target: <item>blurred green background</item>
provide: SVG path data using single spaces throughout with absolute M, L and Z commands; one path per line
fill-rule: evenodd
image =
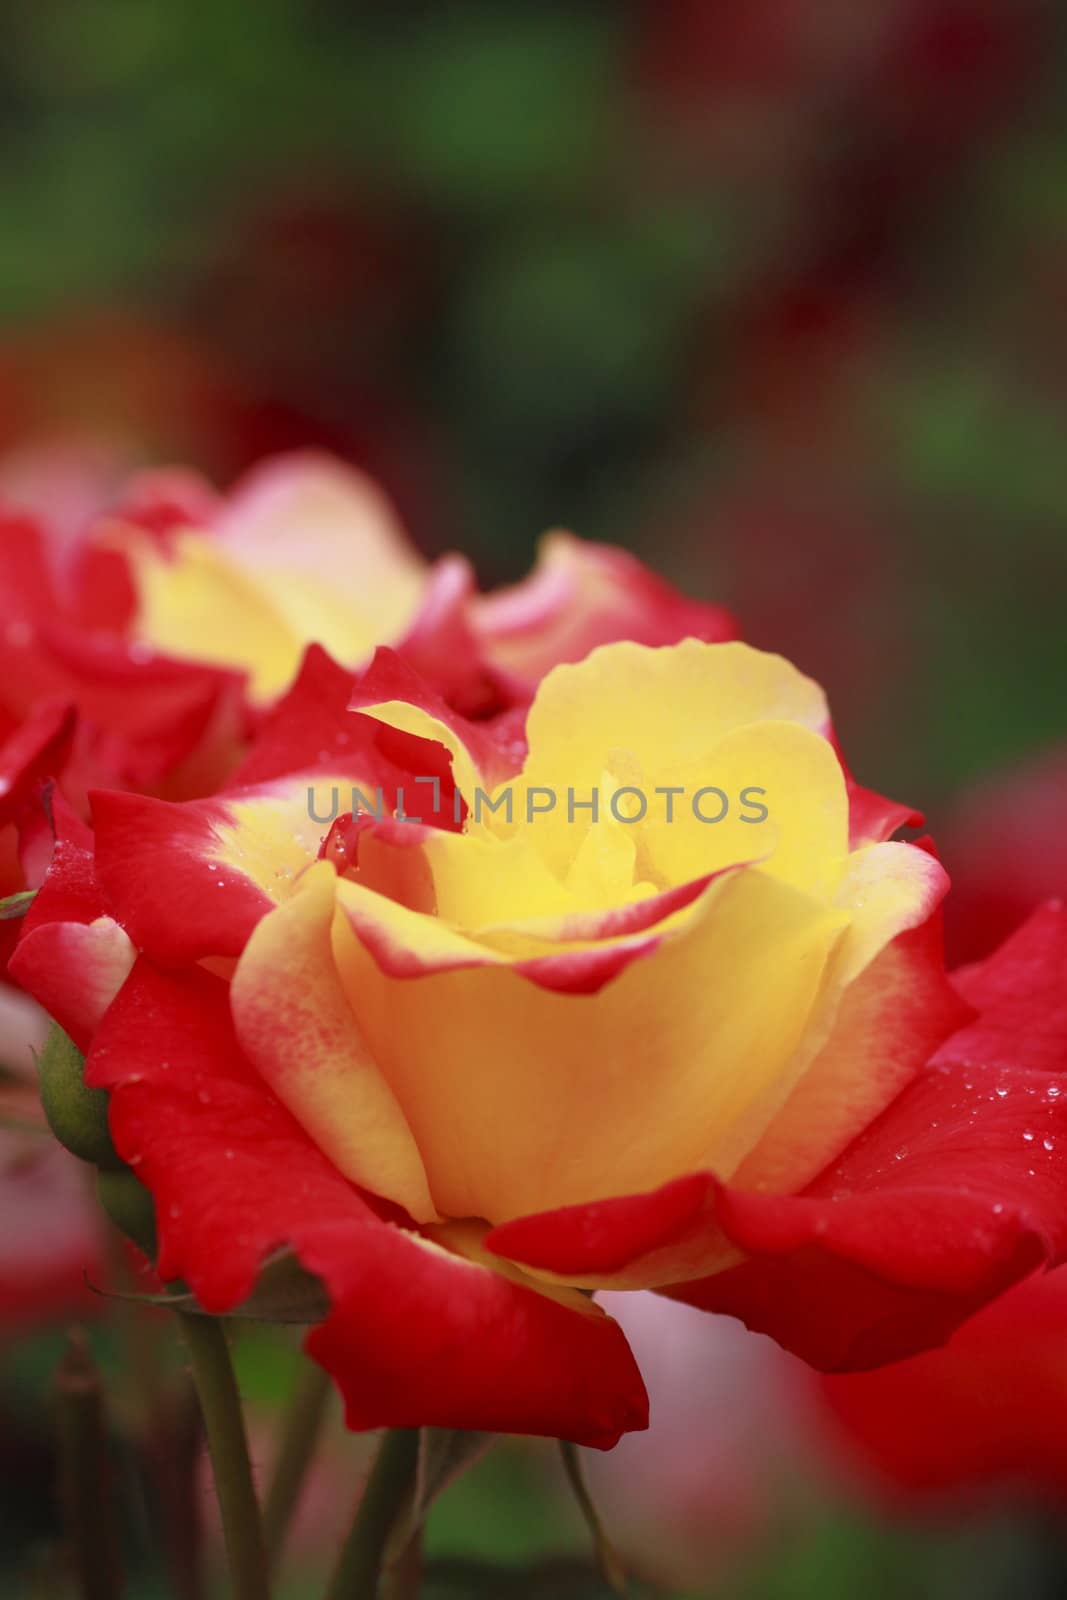
M 383 478 L 426 551 L 463 546 L 488 585 L 526 570 L 537 534 L 552 524 L 629 546 L 690 591 L 732 604 L 753 642 L 781 650 L 825 682 L 850 761 L 865 782 L 925 807 L 936 827 L 973 777 L 1061 738 L 1067 724 L 1067 472 L 1067 9 L 1037 0 L 620 0 L 461 0 L 457 2 L 38 0 L 6 14 L 0 81 L 0 454 L 10 465 L 73 437 L 130 461 L 189 461 L 224 483 L 264 451 L 316 443 L 338 450 Z M 708 1591 L 748 1597 L 1054 1594 L 1061 1574 L 1043 1523 L 1031 1513 L 915 1523 L 830 1497 L 787 1534 L 762 1535 L 725 1574 L 709 1561 Z M 431 1550 L 501 1560 L 583 1549 L 579 1526 L 541 1452 L 508 1447 L 444 1500 L 432 1526 Z M 10 1560 L 49 1537 L 48 1460 L 39 1438 L 56 1346 L 51 1333 L 3 1351 L 5 1466 L 17 1477 L 0 1522 Z M 247 1381 L 268 1411 L 278 1348 L 267 1338 L 246 1351 Z M 589 1580 L 558 1571 L 543 1590 L 528 1576 L 477 1593 L 597 1593 Z

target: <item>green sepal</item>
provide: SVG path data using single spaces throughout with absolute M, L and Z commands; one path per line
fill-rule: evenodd
M 128 1166 L 119 1170 L 101 1170 L 97 1173 L 96 1188 L 99 1201 L 110 1219 L 121 1232 L 135 1243 L 150 1260 L 155 1261 L 157 1245 L 154 1203 L 151 1195 Z
M 40 1098 L 47 1122 L 57 1140 L 69 1151 L 81 1159 L 109 1171 L 123 1170 L 124 1166 L 113 1145 L 108 1124 L 108 1095 L 106 1091 L 88 1087 L 84 1080 L 84 1057 L 64 1031 L 54 1023 L 37 1062 Z

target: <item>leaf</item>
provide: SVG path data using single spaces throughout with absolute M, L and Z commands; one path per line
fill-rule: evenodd
M 32 905 L 37 893 L 36 889 L 16 892 L 0 900 L 0 921 L 18 920 L 26 915 Z

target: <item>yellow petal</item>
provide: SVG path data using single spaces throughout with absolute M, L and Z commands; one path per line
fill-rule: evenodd
M 128 556 L 139 599 L 134 631 L 140 640 L 167 653 L 247 672 L 251 697 L 261 703 L 277 697 L 292 681 L 308 643 L 317 642 L 345 665 L 362 665 L 378 643 L 394 643 L 411 624 L 426 586 L 426 569 L 403 535 L 392 508 L 369 479 L 324 457 L 281 458 L 252 473 L 226 503 L 213 532 L 181 531 L 165 555 L 153 540 L 134 529 L 118 528 L 110 537 Z
M 424 1158 L 433 1198 L 443 1215 L 484 1217 L 496 1223 L 529 1211 L 647 1189 L 694 1168 L 717 1164 L 735 1121 L 766 1088 L 800 1040 L 821 984 L 826 962 L 848 918 L 751 869 L 707 890 L 697 915 L 594 995 L 547 993 L 500 963 L 403 979 L 388 976 L 358 941 L 345 951 L 341 977 L 364 1036 L 403 1108 Z M 463 938 L 428 919 L 394 907 L 385 914 L 400 953 L 420 943 L 442 960 L 464 960 Z M 345 904 L 352 886 L 340 885 Z
M 527 823 L 540 848 L 558 872 L 567 868 L 591 823 L 589 812 L 576 812 L 568 802 L 588 800 L 602 783 L 605 765 L 622 780 L 620 785 L 640 789 L 647 802 L 647 814 L 634 831 L 661 835 L 671 883 L 728 863 L 714 837 L 719 824 L 698 821 L 691 808 L 696 789 L 719 782 L 716 752 L 753 723 L 797 724 L 792 750 L 807 736 L 815 753 L 803 758 L 808 768 L 821 759 L 824 780 L 837 788 L 836 809 L 843 810 L 844 783 L 828 744 L 821 752 L 813 742 L 828 720 L 825 701 L 819 688 L 783 659 L 736 643 L 711 645 L 689 640 L 661 650 L 625 643 L 602 647 L 578 664 L 556 668 L 542 681 L 527 720 L 529 755 L 515 789 L 516 828 L 528 822 L 531 791 L 543 789 L 557 796 L 554 807 Z M 758 760 L 751 771 L 735 762 L 729 776 L 738 791 L 728 796 L 733 815 L 740 816 L 740 787 L 762 786 Z M 687 838 L 704 837 L 710 866 L 695 864 Z M 763 852 L 750 838 L 733 860 L 748 859 Z M 719 803 L 705 797 L 703 815 L 715 815 Z M 628 797 L 618 801 L 623 814 L 640 806 Z M 681 786 L 686 792 L 672 799 L 662 791 Z M 790 803 L 791 783 L 783 782 L 783 802 Z M 758 834 L 759 825 L 741 824 L 743 833 Z M 837 850 L 836 833 L 825 848 Z
M 260 703 L 281 694 L 295 676 L 305 644 L 272 595 L 249 574 L 233 563 L 209 536 L 189 531 L 175 535 L 171 552 L 163 554 L 149 537 L 140 533 L 123 540 L 138 592 L 138 608 L 133 628 L 137 639 L 166 654 L 248 673 L 249 695 Z
M 229 820 L 215 824 L 217 840 L 210 856 L 220 864 L 240 871 L 276 902 L 288 898 L 303 873 L 315 859 L 330 823 L 318 821 L 336 807 L 345 812 L 354 779 L 317 773 L 310 777 L 283 780 L 225 801 Z
M 276 1095 L 345 1176 L 361 1186 L 404 1207 L 416 1222 L 436 1219 L 421 1157 L 400 1107 L 369 1052 L 338 979 L 333 953 L 336 878 L 332 866 L 322 861 L 305 873 L 297 893 L 258 923 L 241 957 L 231 983 L 231 1003 L 236 1031 L 243 1050 Z M 341 939 L 352 937 L 342 919 L 336 935 Z

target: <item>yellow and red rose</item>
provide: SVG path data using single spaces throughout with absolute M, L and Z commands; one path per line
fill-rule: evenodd
M 116 487 L 101 473 L 98 493 L 113 495 L 80 523 L 72 518 L 62 463 L 49 455 L 32 472 L 0 470 L 0 897 L 40 882 L 51 845 L 40 803 L 43 784 L 61 775 L 67 800 L 84 815 L 88 791 L 101 786 L 181 800 L 214 792 L 234 770 L 271 707 L 291 684 L 309 643 L 321 643 L 353 670 L 367 663 L 378 643 L 394 644 L 455 708 L 521 733 L 521 718 L 541 675 L 559 660 L 577 659 L 604 640 L 629 637 L 665 644 L 690 634 L 711 640 L 732 637 L 734 623 L 720 607 L 688 601 L 623 551 L 551 534 L 531 578 L 511 589 L 480 596 L 469 563 L 455 554 L 428 565 L 409 542 L 386 498 L 364 475 L 322 454 L 302 453 L 267 459 L 222 497 L 194 473 L 175 469 L 143 473 Z M 14 926 L 0 923 L 0 971 L 5 966 Z M 28 493 L 34 514 L 18 508 Z
M 75 792 L 100 783 L 181 798 L 212 791 L 235 764 L 263 715 L 292 684 L 309 643 L 318 643 L 353 671 L 367 664 L 377 645 L 392 644 L 458 709 L 482 719 L 526 705 L 544 671 L 613 638 L 667 644 L 686 636 L 730 639 L 734 623 L 720 607 L 686 600 L 624 552 L 555 533 L 547 538 L 535 573 L 512 589 L 479 596 L 469 564 L 457 554 L 427 564 L 409 542 L 384 494 L 366 476 L 324 455 L 298 454 L 266 460 L 222 497 L 194 474 L 169 469 L 136 476 L 75 535 L 20 512 L 13 501 L 0 517 L 0 741 L 47 701 L 71 704 L 81 713 L 71 785 Z
M 543 676 L 525 719 L 470 721 L 389 649 L 357 678 L 316 649 L 230 784 L 212 798 L 181 803 L 104 791 L 93 796 L 93 831 L 63 815 L 52 869 L 28 920 L 12 969 L 88 1053 L 87 1081 L 110 1091 L 114 1143 L 156 1198 L 162 1277 L 184 1279 L 211 1312 L 241 1303 L 271 1252 L 287 1247 L 324 1283 L 332 1309 L 308 1345 L 343 1387 L 352 1426 L 436 1424 L 556 1434 L 603 1446 L 645 1420 L 644 1389 L 623 1337 L 588 1291 L 648 1287 L 742 1318 L 827 1369 L 877 1365 L 938 1343 L 978 1306 L 1066 1248 L 1063 1016 L 1048 1006 L 1047 963 L 1063 959 L 1063 920 L 1051 912 L 1035 928 L 1041 958 L 1008 950 L 952 985 L 942 969 L 938 915 L 946 877 L 930 850 L 890 838 L 913 814 L 857 787 L 838 756 L 821 690 L 781 659 L 738 644 L 688 640 L 663 647 L 614 642 Z

